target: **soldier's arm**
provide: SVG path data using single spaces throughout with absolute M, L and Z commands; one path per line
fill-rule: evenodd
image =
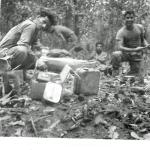
M 78 39 L 74 32 L 72 31 L 70 35 L 70 38 L 73 43 L 77 43 Z
M 58 37 L 60 37 L 63 41 L 67 41 L 66 40 L 62 34 L 63 33 L 57 33 Z
M 65 42 L 66 42 L 66 40 L 62 33 L 61 32 L 60 28 L 59 30 L 58 27 L 54 27 L 53 29 L 53 33 L 54 33 Z
M 133 51 L 131 52 L 136 51 L 140 50 L 140 46 L 139 48 L 129 48 L 124 46 L 123 41 L 124 43 L 124 39 L 123 32 L 120 30 L 119 30 L 116 36 L 116 40 L 117 44 L 116 42 L 117 46 L 117 49 L 121 51 L 128 52 L 129 52 Z
M 132 52 L 136 49 L 134 48 L 130 48 L 123 46 L 123 40 L 117 40 L 117 49 L 121 51 L 127 52 L 131 52 L 132 50 Z

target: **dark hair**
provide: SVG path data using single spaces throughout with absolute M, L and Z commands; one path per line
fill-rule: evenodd
M 101 41 L 97 41 L 95 44 L 96 48 L 98 44 L 101 44 L 103 47 L 103 43 Z
M 79 46 L 74 47 L 74 51 L 76 52 L 80 52 L 80 51 L 84 50 L 82 46 L 78 45 Z
M 57 23 L 57 18 L 56 14 L 52 11 L 51 11 L 48 9 L 41 8 L 38 14 L 42 17 L 46 17 L 47 16 L 52 25 L 56 25 Z
M 127 10 L 126 12 L 125 10 L 124 17 L 125 17 L 129 14 L 130 15 L 134 15 L 135 17 L 135 12 L 132 10 Z

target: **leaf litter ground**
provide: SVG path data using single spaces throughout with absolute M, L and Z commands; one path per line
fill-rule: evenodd
M 0 136 L 13 137 L 30 137 L 53 138 L 83 138 L 106 139 L 149 139 L 150 127 L 150 105 L 149 100 L 150 92 L 141 89 L 145 88 L 137 88 L 133 89 L 128 81 L 123 81 L 122 77 L 115 78 L 103 76 L 100 81 L 100 89 L 98 95 L 94 96 L 74 95 L 70 97 L 62 99 L 59 104 L 54 104 L 48 103 L 42 100 L 40 101 L 31 99 L 27 95 L 29 87 L 28 82 L 22 86 L 22 96 L 18 97 L 17 98 L 3 104 L 0 109 Z

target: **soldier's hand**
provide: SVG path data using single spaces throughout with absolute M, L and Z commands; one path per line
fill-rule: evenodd
M 42 61 L 41 60 L 37 60 L 37 64 L 36 65 L 37 69 L 41 70 L 42 71 L 46 70 L 47 69 L 47 65 Z

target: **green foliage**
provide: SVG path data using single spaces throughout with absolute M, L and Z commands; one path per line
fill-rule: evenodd
M 24 20 L 29 17 L 36 14 L 37 10 L 42 6 L 49 8 L 57 13 L 59 17 L 59 23 L 67 26 L 75 31 L 79 38 L 81 43 L 86 47 L 90 47 L 93 48 L 94 43 L 98 40 L 102 41 L 105 46 L 105 50 L 112 52 L 115 48 L 115 39 L 116 33 L 123 24 L 122 12 L 128 9 L 132 9 L 136 11 L 137 16 L 136 20 L 139 24 L 143 18 L 143 14 L 148 13 L 150 8 L 150 0 L 13 0 L 15 1 L 9 0 L 2 0 L 2 17 L 0 20 L 2 27 L 2 32 L 5 33 L 13 26 Z M 44 43 L 52 48 L 61 45 L 59 39 L 57 43 L 56 40 L 58 38 L 52 35 L 49 34 L 42 36 Z M 146 23 L 150 22 L 148 20 Z M 91 46 L 86 46 L 89 45 Z

